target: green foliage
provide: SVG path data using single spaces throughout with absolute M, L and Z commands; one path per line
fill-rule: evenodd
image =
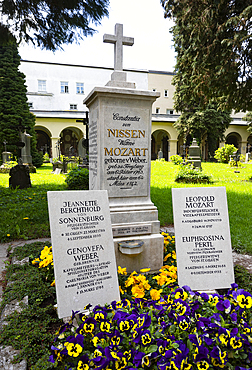
M 7 42 L 11 37 L 9 30 L 16 36 L 19 42 L 23 40 L 53 51 L 65 43 L 71 43 L 76 40 L 76 41 L 84 36 L 93 35 L 94 29 L 89 25 L 92 23 L 98 25 L 103 17 L 108 15 L 109 0 L 98 0 L 100 1 L 88 0 L 84 1 L 80 0 L 65 0 L 63 1 L 59 0 L 53 1 L 49 0 L 27 1 L 23 0 L 15 2 L 7 0 L 2 0 L 2 14 L 4 15 L 2 23 L 4 19 L 10 30 L 0 22 L 0 30 L 2 41 Z
M 14 156 L 17 160 L 18 154 L 16 143 L 20 141 L 20 132 L 24 132 L 26 128 L 26 132 L 32 136 L 31 141 L 31 155 L 38 165 L 38 153 L 36 149 L 36 135 L 34 129 L 35 121 L 35 117 L 29 110 L 26 94 L 27 90 L 25 84 L 25 75 L 19 71 L 20 57 L 18 53 L 16 42 L 10 42 L 7 44 L 3 45 L 1 39 L 0 46 L 0 97 L 0 151 L 1 153 L 4 149 L 3 141 L 7 140 L 7 150 L 13 153 Z
M 249 112 L 242 118 L 243 120 L 248 122 L 248 127 L 247 129 L 250 134 L 252 133 L 252 112 Z
M 19 163 L 15 161 L 9 161 L 7 162 L 6 162 L 3 164 L 4 168 L 8 168 L 9 169 L 17 165 Z
M 224 163 L 228 163 L 230 159 L 230 155 L 233 155 L 237 150 L 237 148 L 232 144 L 225 144 L 223 147 L 219 148 L 215 151 L 215 156 L 213 157 L 219 161 L 217 162 Z
M 210 157 L 214 157 L 214 153 L 218 145 L 219 140 L 223 140 L 223 136 L 225 131 L 228 127 L 232 119 L 231 120 L 230 112 L 222 111 L 218 108 L 218 104 L 212 101 L 207 104 L 206 108 L 202 111 L 190 108 L 184 110 L 179 118 L 173 126 L 185 137 L 189 136 L 197 138 L 198 143 L 201 143 L 204 136 L 206 135 L 206 139 L 208 144 L 208 150 Z
M 47 152 L 43 155 L 43 162 L 45 163 L 49 163 L 50 162 L 49 155 Z
M 160 0 L 165 10 L 165 16 L 175 19 L 175 25 L 173 29 L 173 37 L 177 59 L 175 68 L 176 72 L 174 83 L 176 87 L 174 109 L 182 112 L 194 107 L 195 102 L 201 109 L 205 108 L 210 99 L 214 99 L 224 108 L 230 110 L 243 111 L 252 110 L 252 102 L 250 94 L 252 87 L 252 67 L 251 38 L 252 24 L 251 20 L 252 12 L 251 0 L 194 1 L 188 0 Z
M 245 290 L 252 294 L 252 276 L 248 271 L 247 269 L 240 265 L 237 265 L 235 266 L 234 267 L 235 281 L 239 286 L 240 287 Z
M 192 164 L 189 164 L 185 165 L 180 165 L 180 167 L 179 171 L 176 176 L 175 181 L 175 182 L 180 183 L 191 183 L 195 184 L 200 183 L 208 184 L 213 182 L 212 181 L 211 176 L 208 175 L 203 173 L 200 169 L 196 168 L 194 168 Z
M 172 155 L 171 157 L 170 155 L 170 160 L 173 164 L 177 165 L 182 164 L 183 160 L 183 158 L 179 155 Z
M 50 286 L 50 284 L 46 279 L 46 271 L 35 267 L 30 264 L 26 264 L 22 266 L 18 265 L 9 265 L 7 268 L 6 279 L 11 283 L 5 289 L 0 309 L 3 309 L 5 305 L 14 299 L 21 300 L 28 295 L 29 299 L 29 306 L 24 306 L 21 313 L 14 313 L 7 318 L 8 324 L 4 326 L 3 330 L 0 337 L 0 345 L 10 345 L 21 351 L 14 359 L 18 362 L 25 358 L 28 363 L 28 368 L 32 370 L 39 369 L 50 369 L 52 366 L 48 363 L 48 359 L 50 348 L 53 338 L 55 332 L 62 322 L 57 316 L 54 306 L 56 302 L 55 288 Z M 16 248 L 13 254 L 20 260 L 32 254 L 38 256 L 43 248 L 44 243 L 35 243 Z
M 38 152 L 37 150 L 36 150 L 32 152 L 32 164 L 37 168 L 41 167 L 44 161 L 43 158 L 43 154 Z
M 89 173 L 88 169 L 79 167 L 77 167 L 70 171 L 66 178 L 66 183 L 69 190 L 88 190 L 89 188 Z

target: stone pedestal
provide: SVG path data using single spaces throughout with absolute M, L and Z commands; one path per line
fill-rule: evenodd
M 135 90 L 130 88 L 108 86 L 95 88 L 84 101 L 89 109 L 89 177 L 89 190 L 108 190 L 111 219 L 117 264 L 123 267 L 127 267 L 128 272 L 149 267 L 152 271 L 157 270 L 163 265 L 163 237 L 160 233 L 160 224 L 158 220 L 158 211 L 151 201 L 150 196 L 151 141 L 151 120 L 152 104 L 160 94 L 156 92 Z M 120 247 L 121 243 L 128 241 L 138 241 L 142 248 Z
M 5 163 L 11 161 L 11 159 L 12 153 L 10 152 L 5 152 L 7 151 L 3 152 L 2 153 L 2 159 L 3 163 Z
M 193 166 L 197 168 L 201 168 L 201 164 L 200 149 L 195 138 L 194 138 L 192 143 L 190 147 L 189 148 L 189 155 L 188 162 L 192 164 L 193 164 Z
M 21 154 L 23 163 L 26 164 L 31 165 L 32 163 L 32 159 L 30 147 L 30 142 L 31 136 L 25 132 L 21 134 L 21 141 L 25 143 L 25 145 L 21 150 Z

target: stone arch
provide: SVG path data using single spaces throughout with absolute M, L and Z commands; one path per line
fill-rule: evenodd
M 83 133 L 80 129 L 75 127 L 70 126 L 65 128 L 60 132 L 60 148 L 61 154 L 62 154 L 68 157 L 74 156 L 78 156 L 82 153 L 79 153 L 80 149 L 78 148 L 80 148 L 79 144 L 83 137 Z
M 242 140 L 241 135 L 236 132 L 230 132 L 226 137 L 225 143 L 228 144 L 233 144 L 240 152 L 241 148 L 241 144 Z
M 51 138 L 52 136 L 50 131 L 46 128 L 42 126 L 35 126 L 35 131 L 37 138 L 37 150 L 44 155 L 46 153 L 48 153 L 51 158 L 52 155 L 52 149 Z
M 154 160 L 158 158 L 158 153 L 160 149 L 161 149 L 163 153 L 163 157 L 167 162 L 169 159 L 169 150 L 170 152 L 169 143 L 170 135 L 166 130 L 158 129 L 153 132 L 151 136 L 151 159 Z

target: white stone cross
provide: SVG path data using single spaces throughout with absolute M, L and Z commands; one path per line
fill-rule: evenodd
M 115 26 L 115 35 L 104 34 L 103 38 L 103 42 L 108 43 L 113 43 L 114 45 L 114 70 L 117 71 L 122 71 L 123 69 L 123 45 L 127 45 L 132 46 L 134 43 L 134 38 L 130 37 L 127 37 L 123 36 L 123 25 L 117 23 Z

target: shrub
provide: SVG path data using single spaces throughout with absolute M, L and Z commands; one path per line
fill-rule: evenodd
M 67 186 L 69 190 L 88 190 L 89 188 L 89 170 L 85 168 L 77 167 L 70 171 L 66 178 L 66 180 Z
M 233 155 L 237 150 L 237 148 L 232 144 L 225 144 L 223 147 L 219 148 L 215 151 L 215 155 L 214 158 L 218 160 L 218 162 L 224 163 L 228 163 L 230 159 L 230 155 Z
M 43 163 L 43 154 L 38 152 L 39 151 L 34 151 L 32 154 L 32 164 L 37 168 L 41 167 Z
M 180 169 L 175 179 L 175 182 L 182 183 L 212 183 L 212 180 L 210 176 L 203 173 L 200 169 L 196 168 L 194 168 L 192 164 L 187 164 L 189 165 L 180 165 Z
M 182 164 L 183 160 L 183 158 L 179 155 L 173 155 L 170 157 L 170 161 L 175 165 L 177 165 Z
M 45 163 L 49 163 L 50 162 L 49 155 L 47 152 L 43 155 L 43 162 Z

